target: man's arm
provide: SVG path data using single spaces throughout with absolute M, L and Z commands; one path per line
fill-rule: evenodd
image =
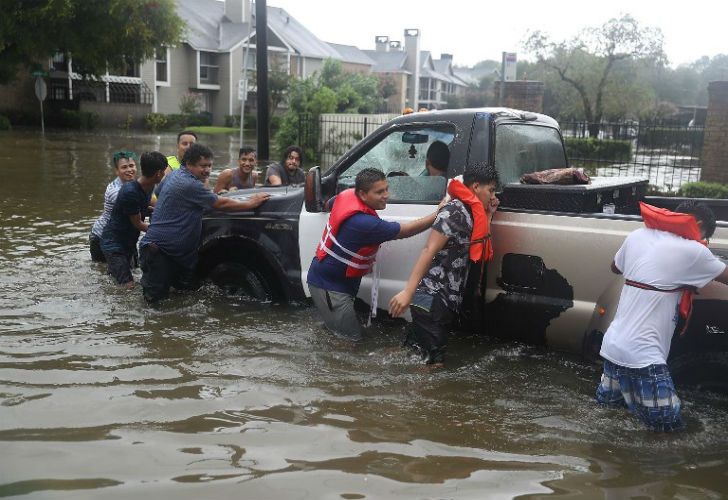
M 447 198 L 443 198 L 435 211 L 431 214 L 411 222 L 400 224 L 400 230 L 395 239 L 403 239 L 420 233 L 431 227 L 434 222 L 438 212 L 447 203 Z
M 435 255 L 444 247 L 448 240 L 447 236 L 437 230 L 433 230 L 430 234 L 426 243 L 412 271 L 404 290 L 395 295 L 390 301 L 389 306 L 389 312 L 392 317 L 400 316 L 409 306 L 418 284 L 427 272 Z
M 273 186 L 277 186 L 282 185 L 282 180 L 280 176 L 274 174 L 270 174 L 272 175 L 268 176 L 266 181 L 269 185 Z
M 728 266 L 726 266 L 726 267 L 722 273 L 715 278 L 714 279 L 714 280 L 722 283 L 728 285 Z
M 400 224 L 400 230 L 395 239 L 400 239 L 407 238 L 420 233 L 431 227 L 436 217 L 437 212 L 432 212 L 434 213 L 411 222 Z
M 141 213 L 129 215 L 129 219 L 132 225 L 138 230 L 144 232 L 148 231 L 148 224 L 142 221 Z
M 258 193 L 245 200 L 239 201 L 232 198 L 222 197 L 218 197 L 212 207 L 217 210 L 228 211 L 236 211 L 251 210 L 256 208 L 269 199 L 270 194 L 266 193 Z
M 231 182 L 233 172 L 232 169 L 225 169 L 220 173 L 218 177 L 213 191 L 216 193 L 220 193 L 222 191 L 228 190 L 230 186 L 230 180 Z
M 617 267 L 615 262 L 613 261 L 611 264 L 611 271 L 616 274 L 622 274 L 622 271 Z

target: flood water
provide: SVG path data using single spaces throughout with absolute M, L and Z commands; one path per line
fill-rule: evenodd
M 0 132 L 0 228 L 0 495 L 28 498 L 323 499 L 453 498 L 719 498 L 728 494 L 728 397 L 681 389 L 688 431 L 677 435 L 652 434 L 622 411 L 597 408 L 592 397 L 601 369 L 580 359 L 511 342 L 479 337 L 453 338 L 446 369 L 427 373 L 416 361 L 396 349 L 403 334 L 401 325 L 375 325 L 362 345 L 344 345 L 326 334 L 307 305 L 261 304 L 226 295 L 210 284 L 197 293 L 179 294 L 157 308 L 146 307 L 139 290 L 120 290 L 88 256 L 87 235 L 101 208 L 104 188 L 111 178 L 110 157 L 115 149 L 174 151 L 175 135 L 49 132 Z M 237 149 L 236 136 L 201 137 L 217 153 L 216 171 L 229 164 Z

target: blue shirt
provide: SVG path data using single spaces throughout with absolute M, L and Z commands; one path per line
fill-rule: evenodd
M 181 265 L 189 269 L 194 268 L 197 262 L 197 253 L 201 236 L 203 213 L 211 208 L 218 198 L 213 192 L 205 188 L 204 184 L 183 166 L 168 175 L 162 184 L 150 226 L 141 242 L 141 247 L 153 243 L 162 251 L 173 258 Z
M 101 239 L 101 248 L 104 253 L 121 253 L 128 254 L 135 251 L 140 232 L 131 222 L 130 217 L 139 214 L 144 218 L 151 199 L 151 192 L 147 194 L 136 180 L 123 184 L 119 191 L 109 219 L 103 231 Z
M 342 223 L 336 236 L 337 241 L 346 248 L 355 252 L 363 247 L 381 243 L 395 239 L 400 230 L 400 224 L 396 222 L 389 222 L 368 214 L 358 213 L 347 219 Z M 326 290 L 344 293 L 355 296 L 358 292 L 362 277 L 352 278 L 347 278 L 345 264 L 327 255 L 321 262 L 314 256 L 307 277 L 307 283 L 316 287 Z M 349 258 L 335 245 L 331 248 L 337 254 Z

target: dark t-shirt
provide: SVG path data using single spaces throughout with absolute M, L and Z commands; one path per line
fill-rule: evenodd
M 266 172 L 266 178 L 265 183 L 269 185 L 269 179 L 271 175 L 277 176 L 282 180 L 282 185 L 297 184 L 301 184 L 305 182 L 305 174 L 302 168 L 298 168 L 292 173 L 279 163 L 274 163 L 269 165 Z
M 358 213 L 343 221 L 336 237 L 340 244 L 351 251 L 355 252 L 363 247 L 381 243 L 395 239 L 400 230 L 400 224 L 396 222 L 389 222 L 368 214 Z M 328 255 L 321 261 L 314 257 L 309 270 L 307 280 L 308 284 L 327 290 L 344 293 L 356 296 L 362 278 L 346 278 L 346 265 L 332 257 Z M 341 249 L 335 246 L 331 247 L 336 254 L 349 258 Z
M 428 271 L 418 285 L 417 292 L 422 292 L 441 299 L 448 308 L 457 312 L 462 302 L 469 266 L 469 244 L 473 227 L 473 218 L 461 200 L 453 199 L 440 210 L 431 228 L 449 238 L 445 246 L 435 255 Z
M 108 253 L 121 253 L 128 254 L 135 250 L 140 231 L 130 222 L 130 216 L 140 214 L 145 217 L 151 198 L 151 193 L 146 193 L 137 181 L 124 183 L 119 192 L 108 222 L 102 234 L 101 243 L 102 251 Z

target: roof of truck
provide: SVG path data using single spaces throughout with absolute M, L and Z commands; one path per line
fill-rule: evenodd
M 552 118 L 543 114 L 509 108 L 499 107 L 486 107 L 482 108 L 452 109 L 417 112 L 405 115 L 396 118 L 390 123 L 394 124 L 418 122 L 441 121 L 460 121 L 479 114 L 487 115 L 488 118 L 492 117 L 497 120 L 514 121 L 535 122 L 547 125 L 558 127 L 558 122 Z

